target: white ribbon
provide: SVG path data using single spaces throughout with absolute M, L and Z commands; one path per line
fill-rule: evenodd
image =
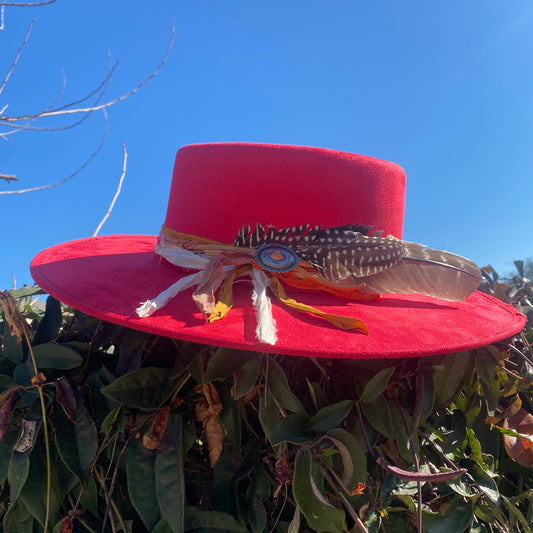
M 138 317 L 143 318 L 150 316 L 157 310 L 163 307 L 174 297 L 179 293 L 198 284 L 202 274 L 202 270 L 210 260 L 210 256 L 199 254 L 176 245 L 166 244 L 160 241 L 155 248 L 156 253 L 171 263 L 179 267 L 198 270 L 198 272 L 191 274 L 180 279 L 153 299 L 142 302 L 136 310 Z M 270 283 L 269 277 L 262 271 L 256 268 L 252 268 L 251 276 L 253 284 L 252 301 L 257 319 L 256 336 L 260 342 L 273 345 L 277 342 L 276 326 L 272 313 L 272 303 L 267 293 L 267 289 Z M 232 270 L 236 266 L 230 265 L 223 268 L 226 273 Z
M 254 306 L 257 320 L 256 335 L 258 339 L 262 342 L 274 345 L 277 340 L 277 330 L 275 321 L 272 315 L 272 306 L 271 301 L 267 294 L 267 289 L 270 284 L 270 279 L 264 272 L 256 268 L 252 268 L 252 280 L 254 288 L 252 295 L 252 302 Z

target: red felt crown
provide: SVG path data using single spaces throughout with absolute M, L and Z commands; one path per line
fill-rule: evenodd
M 191 273 L 161 258 L 155 250 L 158 238 L 154 236 L 114 235 L 72 241 L 46 249 L 34 258 L 31 267 L 33 277 L 42 288 L 68 305 L 99 318 L 151 333 L 208 344 L 304 356 L 362 359 L 367 358 L 407 357 L 462 351 L 514 336 L 525 325 L 525 318 L 512 307 L 478 291 L 474 292 L 463 302 L 452 302 L 414 294 L 388 294 L 375 301 L 351 301 L 327 292 L 287 290 L 287 294 L 323 313 L 339 315 L 364 322 L 370 333 L 339 329 L 313 314 L 301 313 L 272 300 L 272 315 L 277 326 L 277 341 L 272 346 L 259 341 L 256 335 L 256 314 L 250 299 L 252 283 L 243 280 L 233 284 L 233 305 L 223 319 L 208 323 L 191 298 L 191 288 L 180 292 L 150 316 L 140 318 L 136 311 L 141 302 L 149 301 Z M 355 223 L 369 226 L 398 238 L 402 236 L 405 184 L 404 170 L 394 163 L 361 155 L 316 148 L 261 144 L 217 143 L 185 146 L 177 152 L 164 229 L 166 233 L 197 237 L 229 245 L 234 242 L 240 227 L 247 224 L 273 225 L 278 228 L 310 224 L 325 228 Z

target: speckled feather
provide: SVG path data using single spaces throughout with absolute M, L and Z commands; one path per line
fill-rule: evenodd
M 235 240 L 234 245 L 255 248 L 267 244 L 281 244 L 294 250 L 300 259 L 310 264 L 328 282 L 341 282 L 344 286 L 351 281 L 358 285 L 364 283 L 367 292 L 388 293 L 415 293 L 428 295 L 447 300 L 462 301 L 480 285 L 481 271 L 472 261 L 448 252 L 430 249 L 423 245 L 397 239 L 393 237 L 382 237 L 380 232 L 371 233 L 371 227 L 353 224 L 329 228 L 307 225 L 288 227 L 278 230 L 271 226 L 258 225 L 241 227 Z

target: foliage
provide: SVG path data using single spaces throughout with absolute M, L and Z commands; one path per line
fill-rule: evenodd
M 106 323 L 68 308 L 49 296 L 44 310 L 33 298 L 40 290 L 27 288 L 2 294 L 0 379 L 0 511 L 5 532 L 85 532 L 280 531 L 358 531 L 395 533 L 419 530 L 420 518 L 425 532 L 473 533 L 531 531 L 533 495 L 533 420 L 531 348 L 525 333 L 509 344 L 494 345 L 467 352 L 401 360 L 354 361 L 283 356 L 198 345 L 156 336 Z M 518 298 L 511 285 L 499 287 L 518 304 L 529 306 L 531 285 L 520 271 L 515 286 L 527 286 Z M 498 280 L 489 275 L 485 290 L 494 291 Z

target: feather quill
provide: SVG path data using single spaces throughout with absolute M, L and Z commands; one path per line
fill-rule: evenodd
M 241 226 L 234 245 L 255 248 L 267 244 L 278 244 L 289 247 L 321 277 L 329 283 L 333 282 L 344 288 L 365 284 L 364 291 L 374 293 L 416 293 L 452 301 L 462 301 L 479 286 L 482 278 L 481 271 L 472 261 L 449 252 L 431 249 L 423 245 L 402 240 L 392 237 L 382 237 L 380 232 L 371 233 L 371 227 L 351 224 L 329 228 L 307 225 L 288 227 L 276 231 L 273 226 L 264 227 L 258 223 L 255 227 Z

